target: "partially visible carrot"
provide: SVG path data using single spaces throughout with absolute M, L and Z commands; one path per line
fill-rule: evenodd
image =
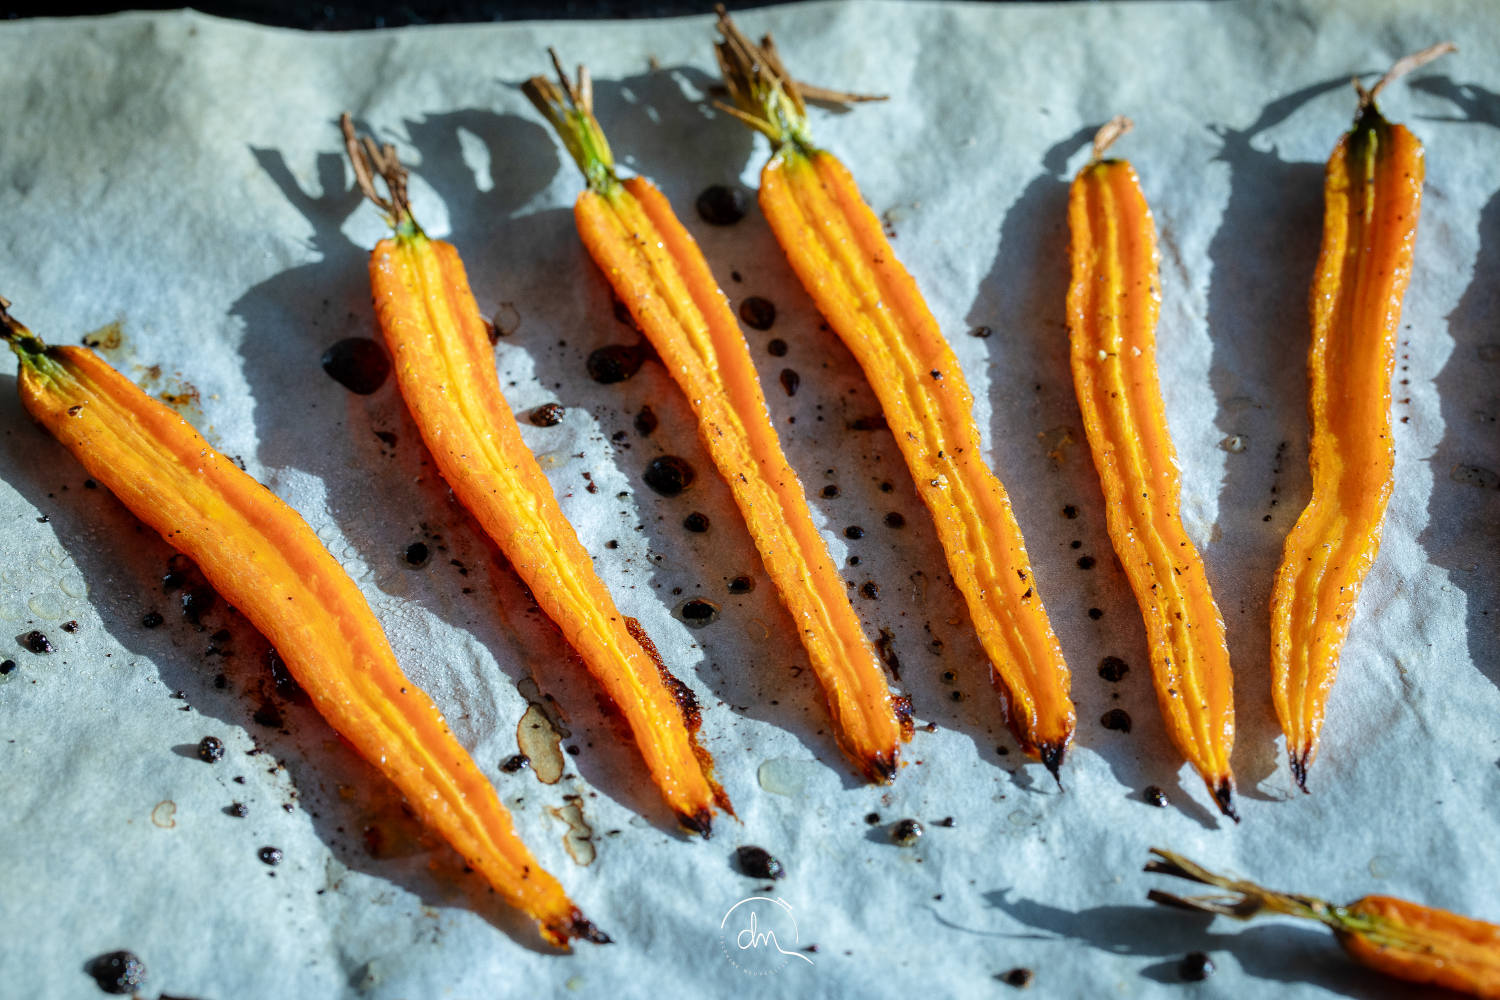
M 1152 848 L 1160 860 L 1149 862 L 1144 870 L 1214 886 L 1229 895 L 1183 897 L 1153 889 L 1147 894 L 1150 900 L 1169 906 L 1228 916 L 1244 920 L 1261 913 L 1283 914 L 1319 922 L 1333 930 L 1340 945 L 1357 961 L 1384 974 L 1410 982 L 1436 986 L 1484 998 L 1500 998 L 1500 926 L 1447 911 L 1388 896 L 1367 896 L 1342 906 L 1313 897 L 1272 891 L 1249 881 L 1219 876 L 1174 853 Z
M 541 608 L 554 620 L 626 719 L 661 794 L 684 827 L 708 838 L 715 806 L 732 812 L 728 798 L 713 778 L 712 758 L 696 741 L 700 713 L 689 689 L 669 673 L 637 622 L 619 612 L 528 447 L 501 392 L 490 342 L 457 250 L 448 242 L 429 239 L 416 223 L 406 197 L 405 174 L 392 147 L 358 139 L 347 113 L 340 122 L 361 189 L 386 215 L 395 232 L 373 249 L 369 266 L 378 322 L 392 354 L 399 387 L 423 438 L 450 487 L 507 556 Z M 373 173 L 385 180 L 389 198 L 377 194 Z
M 208 582 L 274 644 L 291 673 L 326 720 L 399 789 L 424 823 L 442 835 L 509 903 L 536 918 L 547 941 L 564 948 L 572 937 L 607 943 L 517 837 L 493 787 L 450 731 L 429 697 L 404 675 L 382 630 L 358 588 L 296 512 L 207 443 L 182 417 L 145 393 L 87 349 L 45 345 L 8 313 L 9 303 L 0 298 L 0 333 L 20 360 L 18 386 L 24 407 L 136 516 L 199 566 Z
M 1072 371 L 1084 425 L 1104 494 L 1109 534 L 1144 617 L 1157 696 L 1172 739 L 1204 779 L 1223 813 L 1237 820 L 1230 756 L 1234 732 L 1232 681 L 1224 624 L 1209 588 L 1203 561 L 1180 523 L 1180 479 L 1157 377 L 1155 335 L 1160 303 L 1155 226 L 1135 172 L 1128 161 L 1102 158 L 1110 143 L 1132 125 L 1127 118 L 1116 118 L 1099 131 L 1092 158 L 1071 184 L 1069 202 L 1071 282 L 1067 297 Z
M 783 603 L 794 619 L 833 716 L 837 739 L 847 756 L 871 781 L 890 781 L 896 773 L 900 743 L 910 735 L 909 712 L 899 719 L 879 659 L 850 604 L 844 583 L 811 517 L 801 483 L 786 460 L 770 418 L 744 335 L 700 250 L 659 190 L 643 177 L 618 178 L 607 141 L 593 113 L 588 73 L 582 67 L 575 87 L 552 55 L 563 89 L 538 76 L 525 85 L 526 94 L 555 127 L 588 180 L 574 207 L 578 230 L 588 250 L 684 392 L 699 422 L 699 434 L 733 495 Z
M 1402 304 L 1411 273 L 1425 167 L 1422 144 L 1404 126 L 1387 122 L 1374 104 L 1378 93 L 1393 80 L 1455 48 L 1444 42 L 1400 61 L 1369 91 L 1356 85 L 1360 103 L 1352 130 L 1339 139 L 1326 167 L 1323 243 L 1310 293 L 1312 335 L 1308 363 L 1312 496 L 1286 541 L 1271 596 L 1271 648 L 1274 706 L 1284 731 L 1293 776 L 1305 793 L 1308 768 L 1316 756 L 1324 712 L 1364 578 L 1375 561 L 1394 477 L 1394 448 L 1390 418 L 1391 384 Z
M 756 46 L 720 7 L 716 53 L 734 105 L 720 107 L 771 139 L 772 156 L 761 172 L 760 206 L 793 269 L 819 309 L 864 370 L 935 525 L 953 579 L 963 597 L 989 661 L 1009 727 L 1025 751 L 1039 758 L 1056 777 L 1075 729 L 1069 673 L 1040 597 L 1021 535 L 1004 488 L 984 460 L 970 391 L 956 358 L 909 273 L 902 266 L 846 168 L 832 154 L 811 144 L 801 88 L 784 70 L 769 36 Z M 820 95 L 843 101 L 853 96 L 819 90 Z

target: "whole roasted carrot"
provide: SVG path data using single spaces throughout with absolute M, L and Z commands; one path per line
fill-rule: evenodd
M 340 123 L 361 190 L 386 213 L 395 233 L 373 249 L 369 267 L 378 322 L 392 354 L 399 387 L 424 440 L 450 487 L 504 552 L 541 607 L 559 627 L 627 721 L 660 792 L 683 826 L 708 838 L 715 805 L 731 811 L 729 801 L 713 777 L 712 758 L 696 741 L 700 713 L 689 689 L 670 674 L 639 624 L 618 610 L 519 431 L 519 427 L 502 394 L 488 336 L 456 248 L 444 241 L 429 239 L 414 220 L 406 197 L 405 174 L 392 147 L 359 140 L 346 113 Z M 371 169 L 385 180 L 389 198 L 378 195 Z
M 733 495 L 783 603 L 795 621 L 834 718 L 837 739 L 847 756 L 871 781 L 888 782 L 896 773 L 900 743 L 910 735 L 909 712 L 899 713 L 875 651 L 850 604 L 844 584 L 811 517 L 801 483 L 783 455 L 742 330 L 700 250 L 659 190 L 644 177 L 618 178 L 608 143 L 593 113 L 587 69 L 580 68 L 578 85 L 572 84 L 553 55 L 562 89 L 540 76 L 524 85 L 527 95 L 556 128 L 588 180 L 574 207 L 577 225 L 585 245 L 687 397 L 699 422 L 699 434 Z
M 1358 86 L 1359 105 L 1353 128 L 1338 141 L 1326 167 L 1323 242 L 1311 290 L 1312 337 L 1308 360 L 1311 498 L 1286 541 L 1271 595 L 1271 647 L 1274 705 L 1286 738 L 1292 774 L 1305 793 L 1307 770 L 1316 755 L 1326 705 L 1363 581 L 1378 553 L 1385 509 L 1393 487 L 1394 453 L 1390 415 L 1390 390 L 1402 303 L 1410 277 L 1424 175 L 1424 147 L 1404 126 L 1387 122 L 1374 103 L 1379 92 L 1393 80 L 1454 48 L 1446 42 L 1400 61 L 1369 92 Z
M 1127 118 L 1116 118 L 1099 131 L 1092 158 L 1071 184 L 1069 202 L 1071 282 L 1067 298 L 1073 379 L 1087 437 L 1105 496 L 1108 531 L 1145 620 L 1155 689 L 1171 738 L 1204 779 L 1223 813 L 1237 819 L 1230 759 L 1234 728 L 1231 672 L 1224 625 L 1209 588 L 1203 561 L 1182 526 L 1179 507 L 1180 479 L 1157 376 L 1154 338 L 1160 303 L 1155 227 L 1136 174 L 1128 161 L 1102 158 L 1106 147 L 1132 125 Z
M 270 641 L 323 717 L 398 788 L 425 824 L 441 834 L 509 903 L 535 917 L 546 940 L 562 947 L 575 936 L 602 943 L 610 940 L 587 921 L 519 839 L 492 786 L 454 736 L 430 698 L 403 673 L 380 626 L 358 588 L 297 513 L 206 442 L 183 418 L 139 389 L 91 351 L 71 346 L 47 346 L 9 314 L 8 302 L 0 298 L 0 332 L 19 360 L 18 386 L 24 407 L 136 516 L 199 566 L 207 580 Z
M 1486 998 L 1500 998 L 1500 926 L 1389 896 L 1366 896 L 1346 905 L 1336 905 L 1314 897 L 1275 892 L 1251 882 L 1217 875 L 1176 854 L 1153 847 L 1152 852 L 1161 859 L 1147 863 L 1145 871 L 1182 878 L 1219 888 L 1230 895 L 1187 897 L 1151 890 L 1147 898 L 1165 905 L 1246 919 L 1265 911 L 1318 921 L 1332 929 L 1344 950 L 1362 964 L 1395 978 Z
M 801 89 L 783 69 L 770 37 L 753 44 L 720 7 L 717 57 L 735 107 L 724 109 L 771 139 L 773 153 L 761 173 L 759 200 L 764 214 L 798 278 L 865 372 L 933 520 L 952 576 L 965 601 L 988 658 L 1010 728 L 1022 746 L 1056 776 L 1075 729 L 1068 670 L 1041 601 L 1019 529 L 1003 486 L 984 461 L 969 388 L 954 355 L 910 275 L 897 259 L 876 216 L 864 202 L 851 176 L 834 155 L 811 144 Z

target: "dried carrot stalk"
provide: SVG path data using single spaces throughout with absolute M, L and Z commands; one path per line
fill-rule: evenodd
M 984 462 L 969 389 L 955 357 L 909 273 L 897 259 L 875 214 L 865 204 L 850 174 L 834 155 L 811 145 L 801 87 L 784 71 L 769 36 L 754 44 L 719 7 L 718 60 L 735 107 L 720 106 L 770 139 L 774 153 L 761 172 L 760 206 L 788 260 L 827 321 L 857 359 L 876 394 L 922 498 L 931 513 L 954 580 L 964 599 L 992 668 L 1009 726 L 1021 745 L 1056 776 L 1075 729 L 1068 670 L 1040 598 L 1019 529 L 1003 486 Z
M 1203 562 L 1180 522 L 1180 479 L 1157 377 L 1154 339 L 1160 304 L 1155 226 L 1137 176 L 1128 161 L 1102 158 L 1108 145 L 1132 126 L 1128 119 L 1118 117 L 1099 130 L 1092 158 L 1072 182 L 1069 199 L 1071 282 L 1067 297 L 1073 378 L 1087 436 L 1104 493 L 1109 534 L 1135 594 L 1145 622 L 1156 693 L 1173 742 L 1200 773 L 1224 814 L 1236 819 L 1230 758 L 1234 729 L 1232 678 L 1223 622 L 1209 587 Z
M 438 832 L 512 905 L 535 917 L 546 940 L 564 948 L 572 937 L 607 943 L 515 835 L 508 812 L 428 696 L 404 675 L 380 626 L 358 588 L 298 513 L 208 444 L 183 418 L 139 389 L 88 349 L 46 345 L 9 314 L 9 303 L 0 298 L 0 333 L 20 360 L 18 386 L 25 408 L 137 517 L 200 567 L 208 581 L 270 641 L 324 718 L 398 788 L 425 824 Z
M 801 639 L 826 696 L 840 747 L 869 780 L 886 783 L 896 774 L 900 743 L 911 735 L 909 709 L 899 715 L 877 655 L 849 601 L 845 586 L 811 517 L 801 483 L 787 461 L 770 418 L 747 343 L 726 298 L 697 245 L 659 190 L 642 176 L 619 179 L 602 129 L 593 114 L 589 76 L 582 66 L 575 87 L 552 54 L 562 88 L 536 76 L 525 85 L 526 94 L 556 128 L 588 180 L 575 205 L 576 223 L 588 250 L 684 392 L 698 418 L 700 436 L 733 495 L 783 603 L 799 626 Z
M 1454 48 L 1445 42 L 1400 61 L 1368 92 L 1355 83 L 1360 99 L 1353 129 L 1338 141 L 1326 167 L 1323 242 L 1311 290 L 1312 335 L 1308 363 L 1312 496 L 1286 541 L 1271 597 L 1271 649 L 1274 705 L 1286 738 L 1292 774 L 1305 793 L 1307 770 L 1316 755 L 1325 709 L 1361 586 L 1378 552 L 1385 509 L 1393 487 L 1394 451 L 1390 418 L 1390 391 L 1401 306 L 1410 277 L 1424 174 L 1424 148 L 1404 126 L 1387 122 L 1375 106 L 1376 95 L 1392 80 Z
M 1152 889 L 1147 898 L 1165 905 L 1245 919 L 1265 911 L 1318 921 L 1332 929 L 1344 950 L 1362 964 L 1390 976 L 1415 983 L 1436 986 L 1483 998 L 1500 998 L 1500 926 L 1389 896 L 1367 896 L 1342 906 L 1313 897 L 1276 892 L 1250 882 L 1217 875 L 1176 854 L 1155 848 L 1151 851 L 1161 859 L 1147 864 L 1145 871 L 1183 878 L 1223 890 L 1230 895 L 1182 897 Z
M 357 138 L 347 113 L 340 122 L 361 189 L 386 215 L 395 233 L 375 246 L 369 264 L 378 322 L 393 356 L 398 385 L 425 442 L 449 486 L 507 556 L 541 608 L 555 621 L 625 718 L 663 798 L 684 827 L 708 838 L 715 805 L 733 813 L 728 799 L 713 777 L 712 757 L 695 741 L 700 715 L 690 690 L 670 674 L 639 624 L 618 610 L 529 449 L 501 392 L 489 340 L 457 250 L 448 242 L 429 239 L 414 220 L 405 193 L 405 174 L 392 147 Z M 372 170 L 386 182 L 388 199 L 376 193 Z

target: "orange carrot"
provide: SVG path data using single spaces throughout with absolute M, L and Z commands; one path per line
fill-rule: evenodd
M 790 264 L 828 322 L 863 368 L 933 520 L 952 576 L 966 604 L 990 663 L 1009 726 L 1025 751 L 1039 758 L 1056 777 L 1073 734 L 1075 717 L 1069 693 L 1069 672 L 1041 601 L 1019 528 L 1003 487 L 984 461 L 969 389 L 956 359 L 912 278 L 897 259 L 875 214 L 865 204 L 850 174 L 832 154 L 811 144 L 800 86 L 783 69 L 769 36 L 756 46 L 719 7 L 718 60 L 735 107 L 720 106 L 771 140 L 773 154 L 761 172 L 760 205 Z M 820 96 L 846 100 L 853 96 L 818 90 Z
M 451 732 L 429 697 L 403 674 L 382 630 L 358 588 L 295 511 L 214 449 L 180 416 L 139 389 L 88 349 L 47 346 L 7 313 L 9 303 L 0 298 L 0 333 L 20 360 L 18 386 L 24 407 L 133 513 L 199 566 L 207 580 L 273 643 L 291 673 L 326 720 L 399 789 L 424 823 L 442 835 L 509 903 L 535 917 L 546 940 L 563 948 L 575 936 L 603 944 L 610 940 L 582 916 L 553 877 L 541 868 L 516 834 L 492 786 Z
M 660 792 L 683 826 L 708 838 L 714 807 L 733 810 L 712 774 L 712 758 L 696 741 L 700 713 L 689 689 L 670 674 L 642 629 L 616 607 L 529 449 L 501 392 L 488 337 L 457 250 L 448 242 L 429 239 L 413 219 L 405 191 L 405 175 L 391 147 L 358 140 L 347 113 L 341 123 L 358 181 L 368 197 L 386 213 L 395 234 L 377 243 L 369 263 L 378 321 L 391 351 L 399 387 L 423 438 L 450 487 L 507 556 L 541 608 L 554 620 L 626 719 Z M 385 180 L 389 198 L 377 195 L 371 169 Z
M 1312 337 L 1308 363 L 1312 496 L 1286 541 L 1271 597 L 1273 701 L 1286 738 L 1292 774 L 1305 793 L 1307 770 L 1316 755 L 1325 709 L 1362 584 L 1378 553 L 1385 509 L 1393 488 L 1394 452 L 1390 416 L 1390 390 L 1402 303 L 1411 272 L 1424 174 L 1424 148 L 1404 126 L 1385 121 L 1374 101 L 1387 83 L 1454 48 L 1445 42 L 1399 61 L 1369 92 L 1359 89 L 1360 101 L 1353 129 L 1339 140 L 1326 166 L 1323 243 L 1311 291 Z
M 589 77 L 582 67 L 576 88 L 558 64 L 562 90 L 543 77 L 533 77 L 524 89 L 556 128 L 589 182 L 574 208 L 579 232 L 590 253 L 680 386 L 698 418 L 700 435 L 733 495 L 783 603 L 795 621 L 834 718 L 836 737 L 848 757 L 871 781 L 890 781 L 896 772 L 900 743 L 910 735 L 909 709 L 899 715 L 876 654 L 848 600 L 844 583 L 811 517 L 800 481 L 786 460 L 770 418 L 744 336 L 701 251 L 658 189 L 643 177 L 618 178 L 607 142 L 592 112 Z
M 1180 481 L 1157 376 L 1154 338 L 1160 303 L 1155 227 L 1135 172 L 1128 161 L 1101 158 L 1110 143 L 1131 126 L 1128 119 L 1116 118 L 1099 131 L 1093 158 L 1072 183 L 1069 203 L 1071 282 L 1067 298 L 1073 378 L 1086 432 L 1103 489 L 1109 534 L 1144 617 L 1157 696 L 1172 740 L 1202 776 L 1222 811 L 1236 820 L 1230 759 L 1234 729 L 1232 678 L 1224 625 L 1209 588 L 1204 564 L 1180 522 Z

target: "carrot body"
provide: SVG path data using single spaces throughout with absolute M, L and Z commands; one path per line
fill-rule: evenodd
M 1159 312 L 1158 257 L 1153 219 L 1132 166 L 1124 160 L 1098 160 L 1087 165 L 1072 182 L 1069 203 L 1071 282 L 1067 298 L 1073 378 L 1086 432 L 1105 498 L 1108 532 L 1143 614 L 1158 700 L 1172 740 L 1203 777 L 1224 812 L 1234 816 L 1230 759 L 1234 729 L 1231 671 L 1223 621 L 1211 594 L 1202 559 L 1180 523 L 1180 479 L 1157 377 L 1154 334 Z
M 1072 738 L 1075 716 L 1069 693 L 1069 672 L 1041 601 L 1019 529 L 1003 486 L 984 461 L 969 388 L 957 361 L 911 276 L 897 259 L 876 216 L 864 202 L 850 174 L 832 154 L 791 142 L 779 146 L 761 173 L 760 206 L 793 269 L 827 321 L 863 368 L 937 529 L 950 572 L 965 601 L 992 668 L 1009 726 L 1023 747 L 1055 771 Z
M 576 202 L 575 215 L 582 240 L 686 395 L 699 421 L 700 436 L 731 491 L 782 601 L 794 620 L 829 705 L 839 743 L 848 756 L 870 780 L 889 781 L 896 771 L 900 743 L 910 734 L 898 719 L 885 675 L 848 599 L 845 584 L 812 520 L 800 481 L 786 459 L 771 421 L 745 338 L 695 241 L 676 217 L 665 197 L 645 178 L 633 177 L 601 191 L 586 189 Z
M 1390 392 L 1402 302 L 1411 272 L 1424 171 L 1423 147 L 1404 126 L 1387 123 L 1371 103 L 1363 107 L 1353 130 L 1340 139 L 1326 167 L 1323 243 L 1311 291 L 1312 339 L 1308 358 L 1311 498 L 1287 539 L 1271 597 L 1273 698 L 1296 780 L 1305 789 L 1306 770 L 1315 757 L 1325 708 L 1362 583 L 1378 553 L 1384 512 L 1393 487 L 1394 449 L 1391 431 Z
M 1433 985 L 1483 998 L 1500 998 L 1500 926 L 1390 896 L 1364 897 L 1345 908 L 1350 915 L 1361 920 L 1363 928 L 1338 931 L 1338 939 L 1346 951 L 1363 964 L 1388 975 L 1416 983 Z
M 359 590 L 299 514 L 210 446 L 180 415 L 148 396 L 91 352 L 74 346 L 45 348 L 28 335 L 13 343 L 21 360 L 18 384 L 24 407 L 139 518 L 199 566 L 210 583 L 270 640 L 324 718 L 399 789 L 426 825 L 437 831 L 510 903 L 535 917 L 546 940 L 561 946 L 576 936 L 603 939 L 519 840 L 491 785 L 452 733 L 427 695 L 403 674 L 381 628 Z
M 501 392 L 488 336 L 456 249 L 411 230 L 399 230 L 396 236 L 381 241 L 370 255 L 370 275 L 378 321 L 393 356 L 399 387 L 427 446 L 451 489 L 508 557 L 542 609 L 551 617 L 627 720 L 646 763 L 667 804 L 686 827 L 708 836 L 714 806 L 729 808 L 729 801 L 712 777 L 712 758 L 695 742 L 698 714 L 690 692 L 665 669 L 636 623 L 617 609 L 529 449 Z

